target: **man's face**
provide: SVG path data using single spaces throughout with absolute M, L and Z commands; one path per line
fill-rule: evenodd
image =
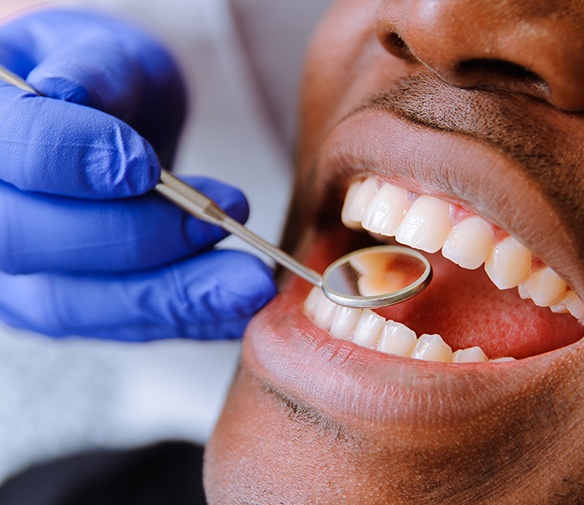
M 320 26 L 310 48 L 304 82 L 297 186 L 284 245 L 297 257 L 319 271 L 344 253 L 368 243 L 398 241 L 429 252 L 435 275 L 429 288 L 413 300 L 377 313 L 339 310 L 314 296 L 304 281 L 286 277 L 281 294 L 251 324 L 245 337 L 241 365 L 207 453 L 205 480 L 210 503 L 299 504 L 575 504 L 584 502 L 584 331 L 578 321 L 584 314 L 584 203 L 584 95 L 584 1 L 337 0 Z

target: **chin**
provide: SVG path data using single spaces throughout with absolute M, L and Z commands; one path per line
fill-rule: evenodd
M 358 5 L 348 0 L 332 10 L 314 39 L 305 76 L 297 183 L 284 244 L 291 254 L 318 272 L 347 252 L 376 243 L 401 243 L 425 253 L 433 266 L 434 278 L 425 292 L 399 305 L 374 311 L 338 307 L 300 279 L 282 275 L 280 294 L 254 318 L 245 335 L 240 366 L 206 455 L 205 482 L 210 503 L 299 504 L 576 504 L 584 501 L 584 260 L 582 184 L 559 173 L 575 166 L 572 157 L 584 147 L 583 120 L 532 97 L 457 88 L 389 54 L 371 41 L 371 30 L 359 29 L 360 18 L 345 18 L 342 7 Z M 359 48 L 358 56 L 349 50 L 339 56 L 341 44 Z

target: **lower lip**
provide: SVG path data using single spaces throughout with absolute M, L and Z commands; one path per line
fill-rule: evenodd
M 298 279 L 292 279 L 283 292 L 252 321 L 244 339 L 242 365 L 263 382 L 308 405 L 317 406 L 320 412 L 338 420 L 367 419 L 373 422 L 419 422 L 421 418 L 436 420 L 481 412 L 491 403 L 500 401 L 506 397 L 517 398 L 527 383 L 532 387 L 551 374 L 567 373 L 575 354 L 579 357 L 584 351 L 583 341 L 555 351 L 510 363 L 482 364 L 451 364 L 433 363 L 387 355 L 358 346 L 351 342 L 334 339 L 328 333 L 315 326 L 303 313 L 302 306 L 311 286 Z M 320 259 L 320 263 L 332 259 L 324 253 L 331 249 L 321 244 L 312 251 L 311 257 Z M 338 257 L 347 251 L 339 251 Z

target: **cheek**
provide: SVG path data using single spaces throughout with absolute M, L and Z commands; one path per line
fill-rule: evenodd
M 346 94 L 356 76 L 355 72 L 361 58 L 361 53 L 366 42 L 371 40 L 371 29 L 378 0 L 341 0 L 335 2 L 319 25 L 311 41 L 307 54 L 304 77 L 302 84 L 302 132 L 321 136 L 334 122 L 336 117 L 342 116 L 339 110 Z
M 388 53 L 376 37 L 376 18 L 381 0 L 340 0 L 335 2 L 316 30 L 308 49 L 301 89 L 300 130 L 300 165 L 302 170 L 306 170 L 326 135 L 340 120 L 357 109 L 373 97 L 388 90 L 398 80 L 410 72 L 409 63 Z

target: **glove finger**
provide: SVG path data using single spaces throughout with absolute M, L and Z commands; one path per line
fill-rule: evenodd
M 185 117 L 186 105 L 186 94 L 179 71 L 168 54 L 158 45 L 145 36 L 139 37 L 137 41 L 119 40 L 113 36 L 97 38 L 90 33 L 70 44 L 56 50 L 42 60 L 30 73 L 27 79 L 30 85 L 43 95 L 87 106 L 108 113 L 129 124 L 143 136 L 152 141 L 156 150 L 162 149 L 164 141 L 177 137 Z M 147 58 L 141 53 L 147 53 Z
M 43 95 L 95 108 L 112 115 L 129 124 L 152 143 L 156 151 L 167 150 L 169 142 L 174 144 L 186 114 L 186 93 L 181 74 L 171 54 L 146 31 L 130 23 L 93 12 L 71 11 L 64 9 L 52 9 L 33 13 L 0 27 L 0 61 L 27 80 L 31 86 Z
M 0 179 L 26 191 L 34 191 L 87 198 L 118 198 L 144 193 L 153 187 L 159 179 L 160 171 L 158 160 L 151 146 L 131 128 L 124 123 L 102 112 L 62 101 L 33 96 L 7 84 L 0 83 L 0 151 L 2 158 L 0 165 Z
M 152 193 L 131 199 L 108 201 L 85 200 L 22 192 L 9 185 L 0 183 L 0 212 L 3 218 L 0 222 L 0 270 L 12 273 L 26 273 L 46 271 L 65 271 L 69 272 L 138 270 L 160 265 L 208 248 L 226 236 L 226 232 L 217 227 L 196 219 L 156 194 Z M 213 199 L 232 217 L 242 223 L 247 219 L 249 210 L 245 196 L 239 190 L 211 179 L 192 177 L 185 180 Z
M 16 276 L 0 273 L 0 317 L 9 325 L 58 337 L 74 335 L 123 341 L 145 341 L 170 338 L 187 338 L 201 340 L 215 340 L 239 338 L 253 315 L 275 295 L 275 288 L 272 273 L 260 260 L 245 253 L 226 250 L 218 250 L 208 252 L 163 269 L 130 274 L 95 276 L 55 274 L 36 274 Z
M 28 75 L 27 81 L 36 91 L 45 96 L 86 106 L 106 112 L 126 122 L 130 122 L 136 115 L 136 110 L 141 104 L 146 85 L 139 63 L 131 58 L 119 41 L 109 38 L 96 40 L 87 34 L 83 39 L 77 40 L 74 45 L 70 44 L 59 48 L 44 58 Z

